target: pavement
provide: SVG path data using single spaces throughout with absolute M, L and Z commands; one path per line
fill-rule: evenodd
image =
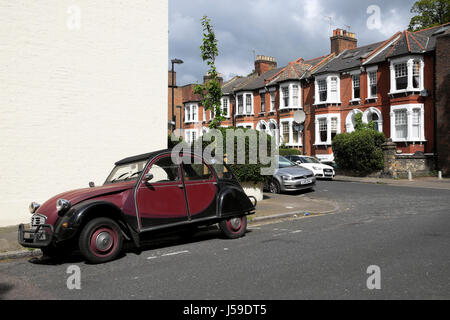
M 436 177 L 415 177 L 414 176 L 412 180 L 404 179 L 376 178 L 366 177 L 355 177 L 339 175 L 335 175 L 335 181 L 357 182 L 362 183 L 366 183 L 385 184 L 394 186 L 409 187 L 425 188 L 442 189 L 450 190 L 450 178 L 445 178 L 439 179 Z
M 326 214 L 337 211 L 339 207 L 337 202 L 327 199 L 315 199 L 308 195 L 309 193 L 301 191 L 293 194 L 276 194 L 264 193 L 264 199 L 258 202 L 255 214 L 249 217 L 249 224 L 255 224 L 270 220 L 277 220 L 292 217 Z M 411 181 L 404 179 L 391 179 L 341 176 L 337 175 L 334 180 L 344 182 L 355 182 L 364 183 L 383 184 L 395 186 L 445 189 L 450 190 L 450 179 L 447 178 L 441 179 L 434 177 L 427 177 L 415 178 Z M 0 261 L 31 256 L 38 256 L 42 252 L 38 249 L 30 249 L 21 247 L 18 243 L 17 238 L 17 232 L 18 226 L 0 227 Z

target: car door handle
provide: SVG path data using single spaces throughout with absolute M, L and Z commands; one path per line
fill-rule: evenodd
M 180 189 L 183 189 L 185 187 L 181 184 L 177 185 Z

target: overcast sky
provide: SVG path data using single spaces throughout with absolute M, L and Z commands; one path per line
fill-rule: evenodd
M 199 47 L 202 40 L 202 29 L 200 19 L 206 14 L 211 20 L 218 40 L 219 52 L 216 62 L 216 67 L 226 80 L 236 75 L 247 75 L 254 69 L 254 55 L 274 56 L 279 66 L 283 66 L 301 56 L 306 60 L 330 53 L 330 35 L 333 29 L 350 27 L 350 31 L 356 33 L 359 46 L 384 40 L 396 32 L 406 29 L 412 15 L 409 11 L 415 0 L 348 0 L 344 1 L 334 0 L 169 0 L 169 59 L 178 58 L 183 60 L 184 64 L 174 66 L 177 73 L 177 85 L 201 82 L 208 66 L 201 60 Z M 377 12 L 372 9 L 374 4 L 380 9 L 379 19 L 376 21 Z M 377 28 L 377 21 L 381 27 Z

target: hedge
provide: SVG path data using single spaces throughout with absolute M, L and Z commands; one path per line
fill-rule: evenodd
M 384 160 L 381 146 L 385 141 L 384 134 L 373 129 L 373 123 L 363 124 L 361 120 L 361 114 L 355 116 L 356 125 L 355 126 L 356 130 L 350 133 L 344 133 L 336 135 L 332 141 L 332 147 L 336 164 L 341 169 L 361 173 L 370 173 L 384 168 Z

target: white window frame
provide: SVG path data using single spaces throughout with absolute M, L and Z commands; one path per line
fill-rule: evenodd
M 302 146 L 302 135 L 301 131 L 298 132 L 297 143 L 294 142 L 294 127 L 295 123 L 294 118 L 282 118 L 278 127 L 280 128 L 280 134 L 279 132 L 280 138 L 280 143 L 284 143 L 286 146 L 293 147 L 298 147 Z M 283 123 L 288 123 L 289 133 L 289 137 L 288 141 L 284 141 L 284 135 L 282 131 L 283 129 Z
M 226 118 L 230 118 L 230 101 L 229 97 L 222 97 L 221 100 L 221 104 L 222 116 L 224 116 Z M 225 115 L 224 110 L 224 104 L 225 100 L 227 103 L 227 112 Z
M 337 123 L 336 134 L 340 134 L 341 132 L 341 123 L 340 114 L 338 113 L 332 113 L 328 114 L 320 114 L 316 115 L 315 120 L 315 144 L 313 145 L 331 145 L 332 141 L 331 140 L 331 121 L 332 117 L 337 119 Z M 327 127 L 327 139 L 324 143 L 320 139 L 319 122 L 320 119 L 326 119 Z
M 352 87 L 352 100 L 349 102 L 359 102 L 361 99 L 361 93 L 362 95 L 361 86 L 361 73 L 358 69 L 357 71 L 350 72 Z M 358 86 L 360 91 L 359 98 L 355 98 L 354 93 L 355 84 L 354 81 L 354 77 L 358 77 L 359 86 Z
M 198 116 L 199 110 L 198 103 L 189 103 L 185 105 L 185 123 L 194 123 L 198 122 Z M 195 114 L 195 118 L 194 116 Z
M 361 110 L 357 109 L 352 109 L 347 115 L 345 125 L 346 123 L 346 132 L 350 133 L 354 131 L 355 129 L 354 116 L 359 113 L 363 113 Z
M 247 122 L 245 123 L 237 123 L 236 126 L 238 128 L 244 128 L 253 129 L 253 123 Z
M 254 115 L 254 99 L 253 94 L 251 91 L 248 91 L 244 92 L 240 92 L 236 95 L 237 115 Z M 251 108 L 250 112 L 247 112 L 246 96 L 249 95 L 250 95 L 251 99 Z M 243 102 L 243 108 L 242 113 L 237 113 L 239 112 L 238 99 L 239 96 L 242 96 Z
M 276 97 L 276 93 L 274 92 L 270 92 L 270 112 L 274 112 L 275 111 Z
M 199 137 L 197 129 L 185 129 L 184 132 L 184 139 L 187 143 L 192 144 L 194 142 L 192 138 L 192 133 L 195 133 L 196 139 Z
M 301 109 L 302 107 L 301 86 L 299 81 L 291 81 L 289 82 L 284 82 L 280 85 L 279 90 L 279 100 L 280 110 L 285 109 Z M 287 89 L 289 97 L 287 107 L 284 103 L 284 96 L 283 89 Z M 298 89 L 298 95 L 297 93 L 298 100 L 296 104 L 294 104 L 294 98 L 293 100 L 294 92 L 294 86 L 296 85 Z
M 340 75 L 336 73 L 331 73 L 333 74 L 328 74 L 319 76 L 315 78 L 315 105 L 328 104 L 341 104 L 340 93 Z M 319 87 L 318 82 L 322 80 L 326 80 L 327 86 L 327 100 L 325 101 L 320 101 L 319 91 Z M 332 78 L 336 78 L 337 79 L 336 84 L 336 94 L 332 94 L 332 85 L 331 87 Z
M 378 71 L 378 66 L 371 66 L 373 67 L 368 67 L 366 68 L 367 82 L 367 96 L 366 100 L 372 99 L 376 99 L 378 95 Z M 375 84 L 377 87 L 377 91 L 376 95 L 371 95 L 371 90 L 370 75 L 371 73 L 375 73 Z
M 390 116 L 390 120 L 391 138 L 393 142 L 426 142 L 424 131 L 424 104 L 406 104 L 404 105 L 395 105 L 391 106 Z M 407 117 L 407 138 L 399 138 L 395 136 L 395 111 L 399 110 L 405 110 Z M 419 136 L 416 137 L 412 136 L 413 116 L 413 112 L 415 109 L 419 109 Z
M 390 90 L 389 94 L 393 94 L 409 92 L 419 92 L 424 90 L 424 61 L 423 56 L 417 55 L 410 55 L 390 60 Z M 396 85 L 396 81 L 395 66 L 402 63 L 406 63 L 407 73 L 407 89 L 401 89 L 397 90 Z M 420 75 L 419 84 L 419 88 L 413 88 L 413 73 L 414 61 L 418 61 L 419 65 L 419 77 Z
M 369 108 L 363 112 L 362 121 L 365 123 L 369 123 L 369 115 L 374 113 L 377 114 L 378 118 L 379 119 L 375 122 L 378 124 L 378 130 L 379 132 L 383 132 L 383 119 L 382 114 L 380 110 L 374 107 L 371 107 Z

